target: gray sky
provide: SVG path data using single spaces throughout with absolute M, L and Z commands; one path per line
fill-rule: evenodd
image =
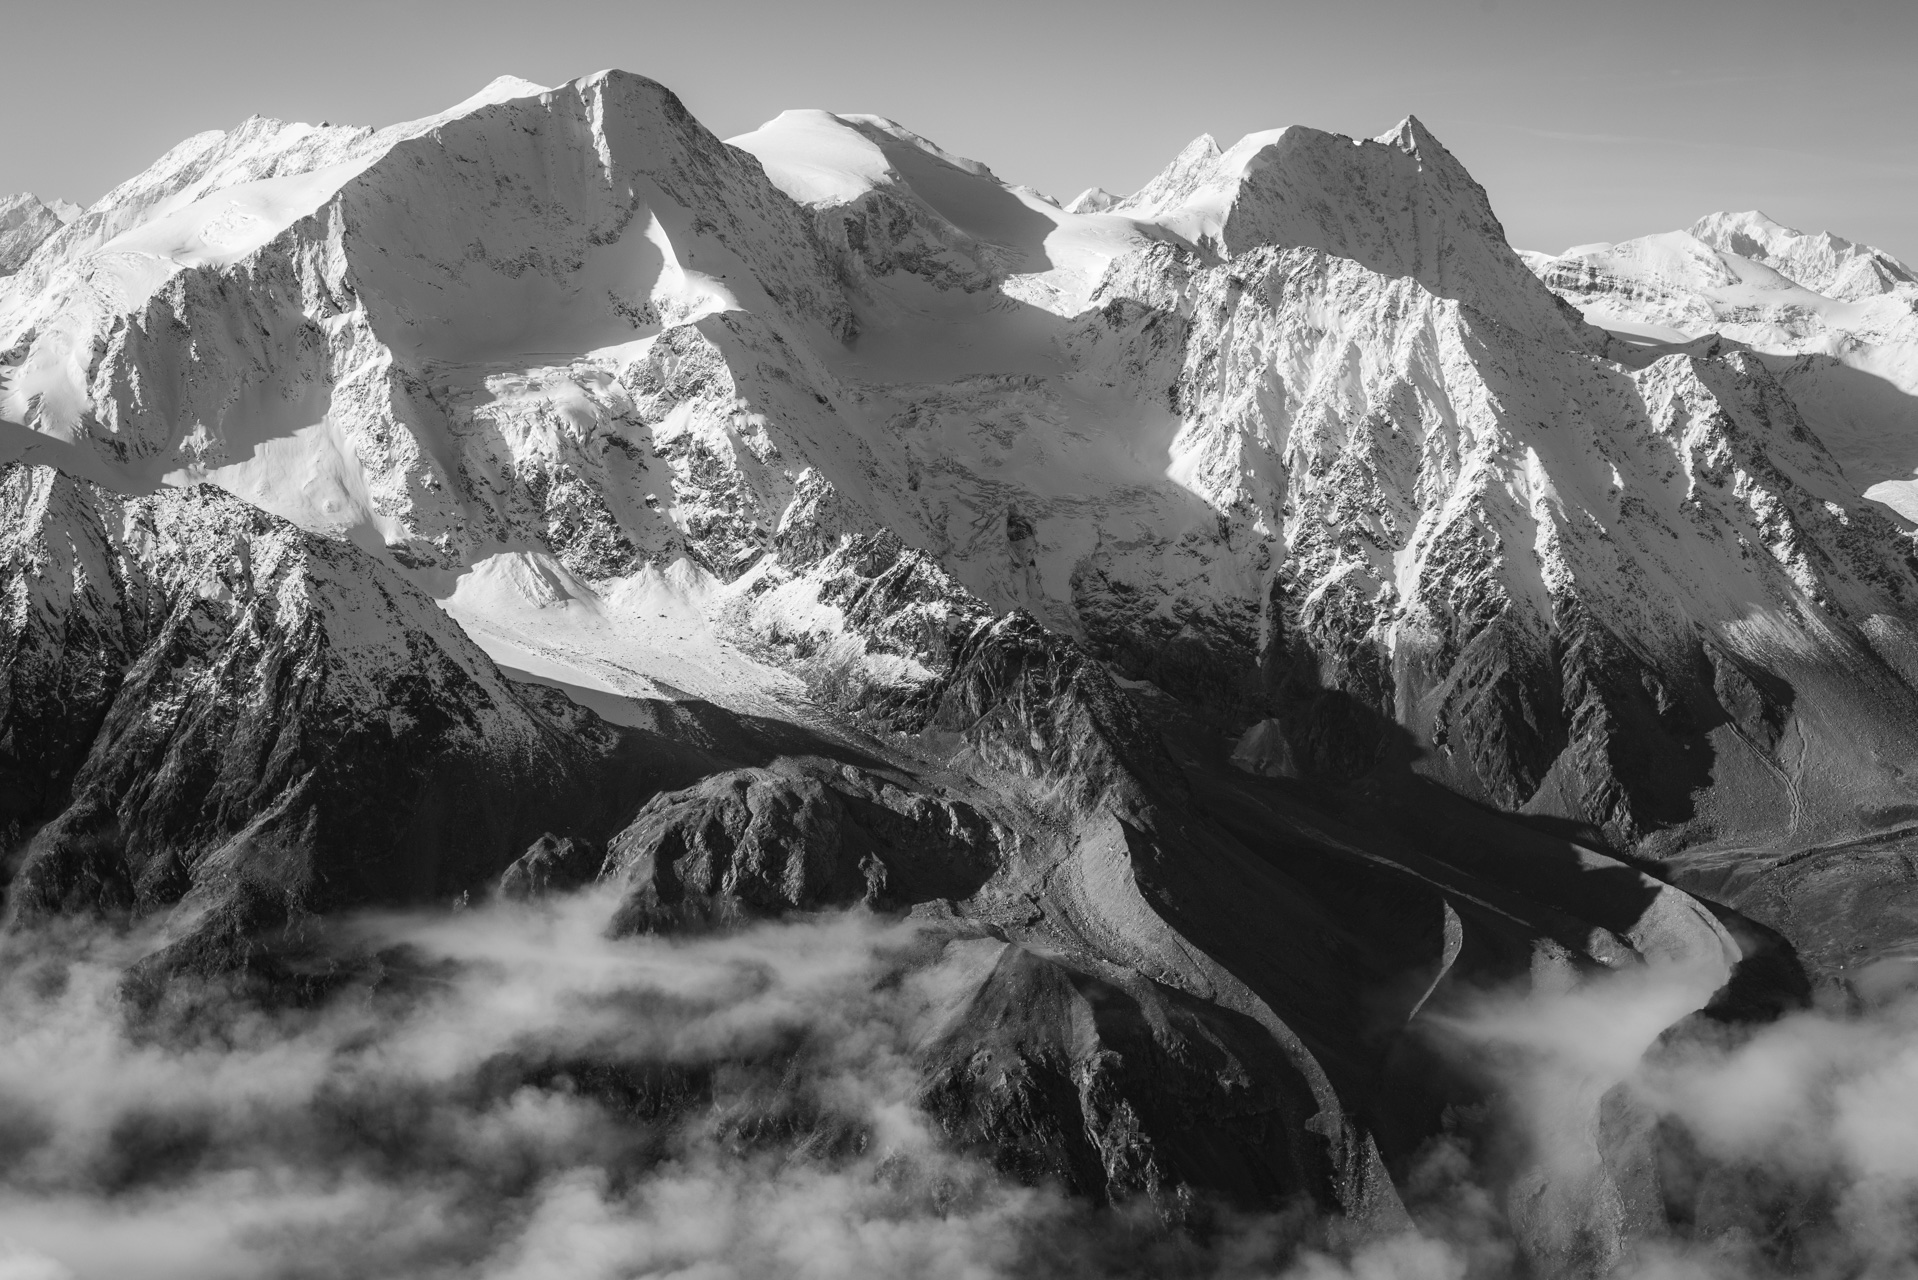
M 434 112 L 505 72 L 550 84 L 613 65 L 661 79 L 722 137 L 748 129 L 787 106 L 885 114 L 949 148 L 1065 199 L 1088 185 L 1134 190 L 1201 131 L 1229 143 L 1245 132 L 1292 122 L 1372 136 L 1417 113 L 1485 185 L 1515 244 L 1550 250 L 1679 227 L 1712 210 L 1758 208 L 1801 229 L 1830 229 L 1918 262 L 1918 0 L 1351 0 L 1292 4 L 1282 0 L 948 0 L 830 0 L 826 3 L 654 0 L 254 0 L 73 1 L 9 6 L 0 136 L 0 193 L 23 189 L 87 203 L 194 131 L 232 126 L 248 115 L 381 125 Z

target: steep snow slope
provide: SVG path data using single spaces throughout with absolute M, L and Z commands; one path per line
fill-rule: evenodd
M 1710 214 L 1689 229 L 1624 242 L 1576 247 L 1555 258 L 1533 253 L 1527 259 L 1543 281 L 1598 325 L 1628 336 L 1636 345 L 1684 342 L 1715 333 L 1763 354 L 1821 439 L 1842 463 L 1855 488 L 1909 517 L 1918 516 L 1918 408 L 1918 277 L 1886 253 L 1821 233 L 1812 236 L 1782 227 L 1759 212 Z
M 413 566 L 453 568 L 561 522 L 596 538 L 597 569 L 636 567 L 634 543 L 657 555 L 677 537 L 652 491 L 673 495 L 659 456 L 700 467 L 716 441 L 730 454 L 737 395 L 710 382 L 717 354 L 694 326 L 730 311 L 752 348 L 785 343 L 779 325 L 837 331 L 850 319 L 805 225 L 751 164 L 707 135 L 664 90 L 638 78 L 611 74 L 543 94 L 510 83 L 440 117 L 380 133 L 247 125 L 237 137 L 196 141 L 105 201 L 40 256 L 41 289 L 15 293 L 1 318 L 6 415 L 52 437 L 95 445 L 133 487 L 204 477 L 309 527 L 344 534 Z M 686 517 L 696 534 L 716 529 L 712 558 L 727 565 L 745 531 L 723 499 L 701 492 L 710 510 Z M 659 406 L 657 455 L 618 418 L 635 397 Z M 455 212 L 427 223 L 411 216 L 423 203 Z M 798 360 L 776 355 L 756 363 L 780 372 Z

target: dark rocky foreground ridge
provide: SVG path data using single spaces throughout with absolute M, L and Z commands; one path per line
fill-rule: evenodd
M 1517 263 L 1477 185 L 1417 122 L 1370 144 L 1287 130 L 1243 173 L 1199 145 L 1098 227 L 1134 240 L 1076 285 L 1060 242 L 995 178 L 882 121 L 842 121 L 892 165 L 885 182 L 815 207 L 792 198 L 769 142 L 721 144 L 651 81 L 613 73 L 378 134 L 257 123 L 177 152 L 42 244 L 0 295 L 9 430 L 0 570 L 0 818 L 9 847 L 8 928 L 18 941 L 74 918 L 168 925 L 126 987 L 136 1009 L 226 983 L 265 1003 L 323 1000 L 367 963 L 330 936 L 347 912 L 608 890 L 607 932 L 697 934 L 851 908 L 921 921 L 932 966 L 962 955 L 965 986 L 914 1059 L 917 1103 L 950 1142 L 1020 1179 L 1201 1231 L 1214 1215 L 1307 1205 L 1355 1239 L 1404 1229 L 1408 1190 L 1436 1138 L 1476 1145 L 1526 1264 L 1539 1274 L 1603 1274 L 1643 1239 L 1698 1229 L 1714 1173 L 1660 1186 L 1661 1133 L 1601 1087 L 1564 1104 L 1579 1177 L 1558 1176 L 1498 1128 L 1495 1085 L 1444 1055 L 1433 1029 L 1477 993 L 1514 984 L 1565 991 L 1623 971 L 1681 971 L 1704 985 L 1673 1017 L 1758 1025 L 1909 941 L 1910 887 L 1890 873 L 1912 815 L 1918 589 L 1910 536 L 1857 495 L 1768 368 L 1741 350 L 1630 353 L 1565 309 Z M 597 602 L 677 562 L 736 651 L 790 681 L 782 704 L 655 685 L 606 701 L 512 666 L 459 585 L 513 556 Z M 162 283 L 115 310 L 79 286 L 162 198 L 289 180 L 349 162 L 362 168 L 252 248 L 174 252 Z M 1110 474 L 1072 453 L 1100 417 L 1145 439 L 1151 475 Z M 884 364 L 886 333 L 932 348 L 960 334 L 1013 369 Z M 314 470 L 248 467 L 318 430 L 350 465 L 335 502 Z M 79 333 L 89 354 L 69 421 L 55 382 Z M 679 657 L 656 630 L 627 638 L 635 671 Z M 1217 188 L 1233 214 L 1207 229 L 1178 202 Z

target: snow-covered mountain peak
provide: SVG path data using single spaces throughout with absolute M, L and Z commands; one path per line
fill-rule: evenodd
M 1643 289 L 1689 289 L 1700 287 L 1736 287 L 1742 278 L 1712 245 L 1686 230 L 1654 234 L 1619 243 L 1597 242 L 1568 249 L 1556 259 L 1563 263 L 1607 264 L 1613 270 L 1629 263 Z
M 981 239 L 1003 244 L 1017 244 L 1023 233 L 1007 225 L 1009 212 L 1005 196 L 1014 191 L 981 163 L 951 152 L 892 120 L 874 115 L 842 115 L 816 110 L 788 110 L 758 129 L 726 141 L 758 158 L 776 185 L 802 204 L 818 208 L 850 203 L 880 188 L 902 198 L 916 199 L 954 226 Z
M 551 91 L 551 87 L 538 84 L 519 76 L 505 74 L 495 78 L 475 94 L 439 114 L 439 118 L 451 118 L 485 107 L 525 97 L 536 97 Z
M 1231 258 L 1262 246 L 1319 248 L 1386 275 L 1412 277 L 1437 294 L 1457 299 L 1533 336 L 1567 347 L 1586 346 L 1586 338 L 1511 250 L 1483 190 L 1415 118 L 1410 117 L 1379 139 L 1360 140 L 1299 125 L 1249 134 L 1222 152 L 1208 136 L 1195 142 L 1138 193 L 1112 211 L 1157 226 L 1204 250 Z
M 445 404 L 502 415 L 542 378 L 513 376 L 614 347 L 623 351 L 710 316 L 750 312 L 757 326 L 801 325 L 830 342 L 850 321 L 845 302 L 803 214 L 768 183 L 758 165 L 705 131 L 664 87 L 642 77 L 610 72 L 529 96 L 507 83 L 501 100 L 379 132 L 253 123 L 175 156 L 129 190 L 137 215 L 116 223 L 111 200 L 35 257 L 34 280 L 0 297 L 0 417 L 100 453 L 133 487 L 206 478 L 308 528 L 349 536 L 372 548 L 418 543 L 409 560 L 442 563 L 489 536 L 484 517 L 449 494 Z M 623 355 L 593 385 L 599 395 L 627 396 L 613 386 Z
M 814 211 L 816 226 L 851 278 L 866 280 L 867 301 L 894 317 L 923 310 L 909 294 L 929 284 L 940 296 L 984 298 L 1001 286 L 1024 301 L 1068 315 L 1081 306 L 1109 262 L 1120 253 L 1145 246 L 1163 234 L 1153 227 L 1077 205 L 1069 209 L 1031 188 L 1004 182 L 982 163 L 957 155 L 886 117 L 789 111 L 728 143 L 757 157 L 771 181 L 794 200 Z
M 1211 133 L 1203 133 L 1185 146 L 1169 164 L 1138 191 L 1118 202 L 1118 207 L 1128 210 L 1157 210 L 1176 204 L 1207 183 L 1216 180 L 1223 152 Z
M 1065 211 L 1071 213 L 1100 213 L 1109 211 L 1122 201 L 1122 197 L 1102 187 L 1094 186 L 1083 191 L 1064 206 Z
M 1374 141 L 1390 144 L 1407 153 L 1418 156 L 1432 163 L 1440 163 L 1462 168 L 1449 151 L 1417 116 L 1408 114 L 1395 128 L 1376 137 Z
M 870 114 L 848 114 L 839 118 L 874 140 L 891 155 L 895 155 L 894 145 L 900 144 L 931 157 L 943 164 L 980 178 L 998 181 L 988 166 L 983 163 L 949 151 L 921 135 L 888 118 Z
M 730 144 L 757 157 L 773 182 L 793 198 L 809 205 L 843 204 L 857 199 L 870 190 L 899 180 L 882 147 L 847 119 L 822 109 L 790 109 L 752 131 L 726 140 Z
M 1918 519 L 1918 308 L 1918 288 L 1908 267 L 1881 251 L 1825 233 L 1800 233 L 1756 211 L 1710 214 L 1686 230 L 1574 247 L 1557 256 L 1528 254 L 1525 261 L 1548 287 L 1646 358 L 1716 334 L 1762 354 L 1820 440 L 1838 458 L 1854 491 L 1888 505 L 1909 519 Z
M 1860 354 L 1892 349 L 1904 293 L 1835 301 L 1696 229 L 1550 258 L 1511 251 L 1481 189 L 1415 117 L 1371 141 L 1297 127 L 1197 143 L 1130 201 L 1096 188 L 1064 207 L 883 117 L 794 110 L 725 145 L 655 81 L 610 70 L 549 89 L 507 77 L 442 114 L 376 131 L 256 120 L 188 143 L 43 243 L 1 289 L 0 677 L 0 842 L 14 921 L 79 911 L 166 913 L 173 944 L 124 991 L 165 1001 L 167 973 L 313 985 L 320 911 L 557 890 L 598 873 L 623 900 L 615 931 L 732 928 L 763 914 L 916 910 L 912 952 L 948 936 L 972 958 L 939 964 L 954 1010 L 912 1089 L 941 1140 L 1054 1159 L 1019 1167 L 1108 1202 L 1277 1206 L 1297 1195 L 1395 1230 L 1406 1220 L 1394 1190 L 1462 1076 L 1392 1094 L 1432 1068 L 1409 1020 L 1493 985 L 1697 954 L 1723 987 L 1735 920 L 1600 855 L 1607 843 L 1650 857 L 1730 854 L 1738 876 L 1909 828 L 1918 786 L 1918 566 L 1913 537 L 1860 496 L 1859 443 L 1918 441 Z M 1671 301 L 1698 337 L 1636 349 L 1579 325 L 1525 265 L 1634 305 Z M 1591 1219 L 1527 1210 L 1609 1243 L 1625 1189 L 1596 1187 Z M 1610 1133 L 1584 1078 L 1565 1132 Z M 573 1042 L 535 1045 L 540 1070 L 572 1062 Z M 1644 1168 L 1630 1146 L 1582 1168 Z M 1777 236 L 1748 216 L 1722 235 Z
M 536 98 L 552 91 L 516 76 L 501 76 L 462 102 L 431 115 L 381 128 L 305 123 L 253 116 L 232 129 L 203 132 L 173 148 L 145 171 L 113 189 L 50 240 L 47 264 L 94 252 L 143 225 L 179 215 L 191 205 L 259 182 L 316 176 L 309 182 L 284 183 L 277 189 L 239 191 L 231 215 L 218 203 L 185 214 L 171 227 L 154 233 L 156 243 L 185 237 L 180 247 L 190 260 L 204 261 L 242 244 L 241 253 L 270 238 L 295 217 L 306 215 L 342 184 L 399 143 L 507 103 Z M 201 224 L 228 222 L 214 233 L 215 243 L 203 246 L 195 237 Z M 247 230 L 236 238 L 226 233 L 241 225 Z M 31 287 L 44 289 L 47 279 L 42 274 Z M 153 245 L 142 242 L 133 251 L 149 252 Z
M 1692 235 L 1722 251 L 1763 263 L 1816 293 L 1843 301 L 1856 301 L 1918 284 L 1918 273 L 1885 251 L 1824 232 L 1808 233 L 1784 226 L 1758 210 L 1734 213 L 1722 212 L 1707 215 L 1689 228 Z

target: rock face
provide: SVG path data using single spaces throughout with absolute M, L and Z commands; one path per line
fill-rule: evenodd
M 836 769 L 747 770 L 713 775 L 689 790 L 656 795 L 609 845 L 605 874 L 623 885 L 624 896 L 611 926 L 615 933 L 701 926 L 858 903 L 879 909 L 903 909 L 926 901 L 967 898 L 992 874 L 1001 856 L 994 827 L 968 805 L 930 797 L 844 764 Z
M 355 546 L 315 536 L 207 486 L 129 499 L 44 468 L 12 464 L 0 478 L 11 519 L 4 562 L 6 687 L 5 820 L 26 853 L 8 895 L 15 920 L 77 910 L 151 912 L 190 897 L 207 906 L 266 897 L 283 916 L 366 902 L 406 902 L 445 896 L 496 872 L 539 824 L 570 808 L 589 822 L 619 801 L 594 790 L 644 787 L 645 759 L 620 732 L 550 691 L 513 685 L 424 594 Z
M 594 841 L 569 836 L 557 837 L 548 831 L 536 841 L 501 874 L 498 887 L 499 896 L 510 900 L 530 901 L 582 887 L 596 879 L 604 860 L 604 852 Z
M 71 220 L 75 211 L 59 202 L 50 207 L 29 193 L 0 197 L 0 278 L 17 272 L 37 248 Z
M 1695 886 L 1745 885 L 1776 856 L 1883 834 L 1918 809 L 1918 557 L 1859 462 L 1877 401 L 1831 373 L 1853 358 L 1708 334 L 1758 272 L 1799 271 L 1835 292 L 1764 318 L 1780 332 L 1897 336 L 1910 275 L 1873 251 L 1734 218 L 1703 223 L 1683 241 L 1520 259 L 1473 179 L 1415 119 L 1368 143 L 1299 128 L 1192 146 L 1135 196 L 1090 192 L 1065 208 L 882 118 L 796 111 L 725 144 L 652 81 L 613 71 L 552 89 L 504 80 L 443 115 L 379 131 L 254 122 L 189 141 L 46 239 L 0 288 L 3 597 L 0 820 L 20 864 L 7 895 L 17 929 L 71 911 L 167 916 L 187 932 L 175 969 L 240 964 L 259 935 L 351 906 L 545 896 L 596 879 L 618 897 L 613 933 L 702 929 L 833 908 L 913 913 L 939 930 L 948 1017 L 917 1058 L 922 1109 L 1006 1170 L 1198 1224 L 1210 1197 L 1268 1210 L 1298 1195 L 1366 1230 L 1405 1223 L 1395 1184 L 1474 1087 L 1422 1057 L 1423 1011 L 1478 983 L 1558 984 L 1658 960 L 1705 976 L 1686 1014 L 1729 978 L 1744 1009 L 1800 994 L 1788 946 L 1605 852 L 1663 860 Z M 1616 1119 L 1597 1087 L 1563 1104 L 1592 1174 L 1569 1190 L 1522 1160 L 1501 1176 L 1538 1265 L 1605 1270 L 1626 1246 Z M 1594 299 L 1697 329 L 1620 336 Z M 1798 879 L 1746 893 L 1786 934 Z
M 1300 1130 L 1289 1066 L 1257 1024 L 1127 971 L 1092 971 L 997 939 L 975 939 L 953 944 L 985 977 L 938 1034 L 929 1056 L 922 1102 L 954 1141 L 990 1152 L 1000 1167 L 1027 1181 L 1051 1181 L 1107 1204 L 1143 1195 L 1160 1202 L 1171 1215 L 1203 1219 L 1213 1195 L 1249 1207 L 1313 1193 L 1326 1184 L 1324 1157 L 1312 1144 L 1287 1141 Z

